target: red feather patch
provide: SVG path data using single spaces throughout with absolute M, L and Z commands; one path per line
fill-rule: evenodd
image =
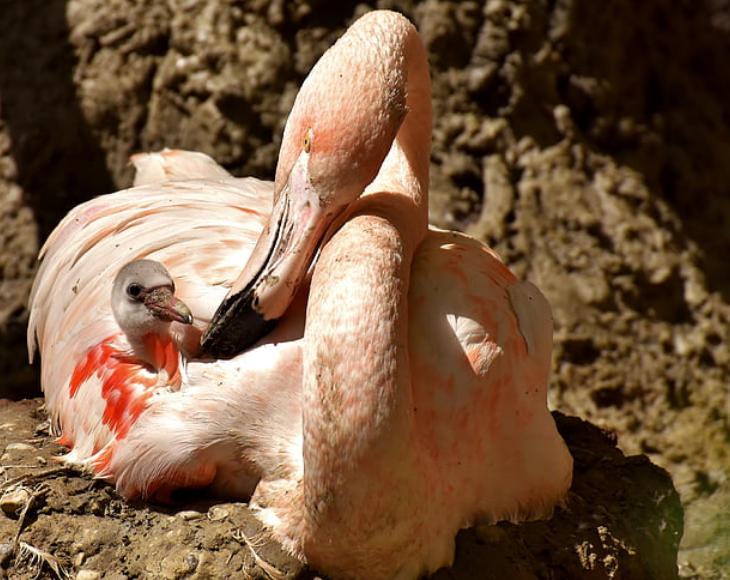
M 114 434 L 117 440 L 125 437 L 131 427 L 146 408 L 148 399 L 154 394 L 157 388 L 179 388 L 180 384 L 179 351 L 169 335 L 149 334 L 143 337 L 149 363 L 138 358 L 129 356 L 119 350 L 114 345 L 117 336 L 111 336 L 88 351 L 83 361 L 77 365 L 70 380 L 69 389 L 70 398 L 74 397 L 83 383 L 95 375 L 101 381 L 101 394 L 106 404 L 102 421 Z

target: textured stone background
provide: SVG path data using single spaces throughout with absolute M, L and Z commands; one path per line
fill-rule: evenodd
M 551 398 L 554 407 L 615 431 L 625 453 L 646 455 L 671 473 L 687 512 L 680 571 L 685 578 L 716 578 L 730 567 L 730 347 L 727 340 L 730 317 L 730 85 L 730 1 L 607 0 L 449 2 L 442 0 L 371 2 L 284 0 L 0 0 L 0 391 L 13 398 L 39 394 L 36 370 L 25 364 L 25 305 L 39 245 L 67 209 L 92 196 L 130 185 L 129 154 L 173 146 L 204 151 L 238 175 L 272 176 L 285 116 L 308 69 L 350 21 L 368 7 L 397 8 L 413 19 L 424 37 L 433 69 L 435 114 L 431 216 L 437 225 L 464 230 L 493 245 L 515 272 L 538 283 L 553 304 L 557 332 Z

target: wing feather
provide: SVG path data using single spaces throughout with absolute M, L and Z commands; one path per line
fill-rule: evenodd
M 419 416 L 419 437 L 428 457 L 438 458 L 438 467 L 427 471 L 439 475 L 432 485 L 459 490 L 458 497 L 451 497 L 453 512 L 462 515 L 462 524 L 503 519 L 527 519 L 546 515 L 568 490 L 572 472 L 572 459 L 546 406 L 552 347 L 552 319 L 549 303 L 534 285 L 519 281 L 491 250 L 465 235 L 432 229 L 414 257 L 409 298 L 410 349 L 412 381 L 420 386 L 414 393 L 414 405 Z

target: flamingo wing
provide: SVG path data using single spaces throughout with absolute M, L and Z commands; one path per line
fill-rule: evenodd
M 545 516 L 563 497 L 572 476 L 572 460 L 547 408 L 547 388 L 551 362 L 553 322 L 548 301 L 532 283 L 519 281 L 489 248 L 465 235 L 432 229 L 415 254 L 409 298 L 409 343 L 416 423 L 424 454 L 438 465 L 444 497 L 462 517 L 461 525 L 504 519 L 521 520 Z
M 144 406 L 148 394 L 158 387 L 179 388 L 179 371 L 182 354 L 195 352 L 201 331 L 240 270 L 240 264 L 256 241 L 270 210 L 272 185 L 255 179 L 234 179 L 210 160 L 203 176 L 195 180 L 181 171 L 187 159 L 193 159 L 193 167 L 206 167 L 200 155 L 179 151 L 153 155 L 136 159 L 143 174 L 166 157 L 177 169 L 168 173 L 169 180 L 142 179 L 143 185 L 95 198 L 73 209 L 55 229 L 41 250 L 42 262 L 31 293 L 28 348 L 32 360 L 37 345 L 43 357 L 41 377 L 48 408 L 55 425 L 65 434 L 60 441 L 77 449 L 79 458 L 94 454 L 125 430 L 109 418 L 118 413 L 133 421 Z M 194 327 L 172 323 L 170 342 L 149 344 L 153 366 L 127 358 L 129 347 L 114 318 L 110 302 L 113 279 L 123 264 L 144 257 L 163 263 L 175 279 L 178 295 L 190 308 L 196 321 Z

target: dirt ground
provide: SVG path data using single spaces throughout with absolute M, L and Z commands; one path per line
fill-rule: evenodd
M 285 117 L 306 72 L 349 22 L 370 7 L 399 9 L 417 24 L 428 49 L 434 81 L 435 123 L 430 217 L 436 225 L 463 230 L 491 244 L 517 274 L 538 283 L 553 304 L 556 342 L 550 401 L 577 461 L 576 481 L 568 507 L 548 522 L 483 528 L 460 535 L 455 569 L 438 574 L 441 578 L 730 578 L 730 346 L 727 341 L 730 318 L 730 109 L 730 78 L 725 57 L 730 51 L 730 1 L 614 0 L 508 1 L 383 0 L 369 3 L 327 0 L 23 0 L 0 0 L 0 395 L 15 400 L 40 396 L 37 368 L 25 364 L 26 303 L 39 245 L 66 211 L 89 197 L 130 185 L 129 154 L 168 146 L 204 151 L 238 175 L 272 178 Z M 38 496 L 24 517 L 0 515 L 0 576 L 31 578 L 41 563 L 43 575 L 52 576 L 53 557 L 77 578 L 215 578 L 223 575 L 265 577 L 246 542 L 259 546 L 261 558 L 294 575 L 300 568 L 264 541 L 245 506 L 193 499 L 182 511 L 122 503 L 108 485 L 71 472 L 42 475 L 22 483 Z M 37 426 L 44 421 L 37 399 L 3 403 L 0 413 L 2 477 L 10 481 L 26 472 L 42 472 L 58 449 Z M 22 542 L 52 554 L 49 561 L 18 558 Z M 616 433 L 618 449 L 599 431 L 577 417 Z M 648 461 L 668 471 L 682 501 L 684 518 L 667 476 Z

